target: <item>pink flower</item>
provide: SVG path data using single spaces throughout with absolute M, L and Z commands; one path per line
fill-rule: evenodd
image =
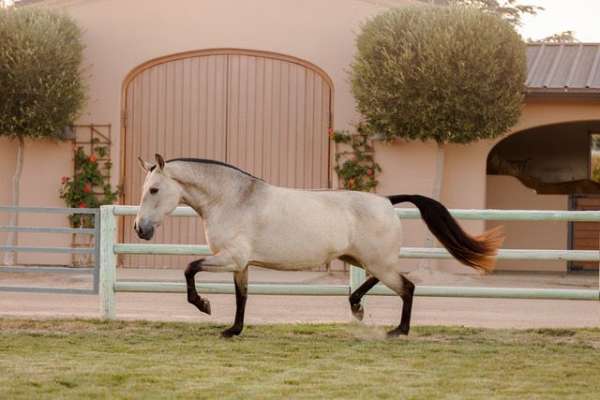
M 96 155 L 93 154 L 89 156 L 89 161 L 93 163 L 96 163 L 97 159 Z
M 63 185 L 70 181 L 70 178 L 66 176 L 64 176 L 61 178 L 61 182 Z
M 90 183 L 86 183 L 83 188 L 83 192 L 87 193 L 91 193 L 92 191 L 92 187 Z

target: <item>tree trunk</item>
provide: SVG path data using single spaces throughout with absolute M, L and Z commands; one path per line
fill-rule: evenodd
M 432 194 L 432 198 L 439 201 L 441 196 L 441 191 L 443 183 L 443 179 L 445 158 L 445 150 L 444 143 L 439 143 L 438 141 L 437 146 L 436 167 Z M 433 236 L 431 232 L 427 231 L 425 240 L 424 245 L 425 248 L 429 248 L 433 247 Z M 432 260 L 426 259 L 422 259 L 419 267 L 428 269 L 432 264 Z
M 20 196 L 20 181 L 23 167 L 25 144 L 23 136 L 18 136 L 18 142 L 16 163 L 16 167 L 12 182 L 12 206 L 16 208 L 19 204 Z M 6 251 L 4 255 L 4 265 L 15 265 L 16 252 L 12 251 Z M 17 232 L 9 232 L 7 237 L 6 244 L 8 246 L 13 246 L 16 244 Z M 16 212 L 11 215 L 9 226 L 18 226 L 18 220 L 19 214 Z
M 439 201 L 441 196 L 441 191 L 443 183 L 443 179 L 445 156 L 445 148 L 443 143 L 437 143 L 437 152 L 435 177 L 432 194 L 432 198 Z

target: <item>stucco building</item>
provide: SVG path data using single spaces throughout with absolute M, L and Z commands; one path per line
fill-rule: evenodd
M 217 0 L 167 2 L 155 0 L 48 0 L 31 5 L 64 10 L 82 26 L 89 100 L 77 124 L 83 127 L 94 125 L 109 139 L 113 163 L 112 182 L 123 185 L 123 203 L 137 204 L 142 175 L 133 160 L 139 155 L 148 159 L 157 151 L 169 158 L 184 156 L 212 158 L 230 162 L 275 184 L 307 188 L 336 187 L 336 179 L 332 172 L 334 149 L 327 135 L 328 128 L 351 129 L 359 119 L 346 74 L 354 53 L 354 39 L 362 21 L 390 7 L 414 3 L 409 0 L 257 0 L 253 1 Z M 593 204 L 594 184 L 586 184 L 590 176 L 590 134 L 600 131 L 600 46 L 589 44 L 529 46 L 527 93 L 520 122 L 503 138 L 466 145 L 447 145 L 442 201 L 451 208 L 566 209 L 576 206 L 572 193 L 586 195 L 577 204 Z M 436 152 L 434 143 L 398 141 L 392 144 L 376 143 L 376 159 L 383 168 L 378 193 L 432 193 Z M 63 206 L 58 196 L 61 176 L 72 174 L 72 143 L 27 142 L 22 188 L 22 205 Z M 583 248 L 591 243 L 575 232 L 585 231 L 597 239 L 598 226 L 574 228 L 565 223 L 510 223 L 506 223 L 508 248 Z M 167 224 L 157 240 L 190 243 L 198 242 L 203 234 L 197 221 L 178 221 Z M 15 161 L 15 144 L 0 138 L 0 187 L 8 188 Z M 420 220 L 405 223 L 405 245 L 422 245 L 425 231 Z M 521 269 L 566 270 L 566 262 L 521 263 L 501 263 L 500 268 Z M 132 265 L 179 265 L 182 261 L 165 257 L 154 259 L 143 256 L 126 261 Z M 65 224 L 59 217 L 24 216 L 20 224 Z M 18 256 L 21 263 L 67 262 L 61 257 Z M 477 233 L 486 227 L 482 221 L 463 222 L 467 230 Z M 43 238 L 54 242 L 47 245 L 65 245 L 71 238 Z M 39 237 L 20 235 L 20 244 L 40 241 Z M 1 190 L 0 203 L 8 204 L 10 192 Z M 136 241 L 130 229 L 124 229 L 124 240 Z

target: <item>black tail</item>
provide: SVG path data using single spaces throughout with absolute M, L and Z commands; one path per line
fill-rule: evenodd
M 457 222 L 451 215 L 446 207 L 434 199 L 419 195 L 393 195 L 388 197 L 392 204 L 403 202 L 411 202 L 419 209 L 422 218 L 431 232 L 439 241 L 457 260 L 466 265 L 487 272 L 493 270 L 495 263 L 495 256 L 504 239 L 501 226 L 488 231 L 479 236 L 473 237 L 464 232 Z

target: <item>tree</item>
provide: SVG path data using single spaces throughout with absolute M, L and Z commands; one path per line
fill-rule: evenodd
M 14 0 L 0 0 L 0 8 L 5 8 L 12 7 L 14 4 Z
M 535 15 L 544 10 L 544 7 L 524 4 L 520 4 L 519 0 L 418 0 L 432 5 L 447 6 L 451 5 L 460 6 L 474 7 L 485 12 L 488 12 L 499 16 L 510 23 L 515 27 L 521 26 L 523 16 L 528 15 Z M 531 43 L 574 43 L 579 42 L 573 31 L 569 30 L 554 34 L 545 38 L 538 40 L 527 39 Z
M 573 31 L 569 30 L 565 31 L 551 35 L 542 39 L 530 42 L 534 43 L 578 43 L 579 41 L 575 36 Z
M 25 138 L 62 140 L 64 129 L 75 120 L 84 103 L 85 92 L 81 74 L 82 52 L 83 48 L 80 30 L 73 20 L 65 15 L 39 9 L 23 8 L 11 8 L 4 10 L 0 9 L 0 94 L 0 135 L 5 136 L 17 142 L 17 163 L 12 185 L 12 204 L 18 207 L 20 179 L 24 160 Z M 5 252 L 5 264 L 14 264 L 14 252 Z M 12 215 L 10 225 L 16 226 L 18 222 L 18 213 Z M 8 238 L 7 245 L 13 245 L 16 239 L 13 232 Z
M 526 72 L 526 58 L 525 45 L 511 24 L 497 16 L 469 7 L 439 7 L 419 6 L 390 10 L 371 19 L 363 27 L 357 39 L 357 52 L 350 71 L 352 89 L 367 132 L 389 141 L 401 138 L 410 140 L 435 141 L 437 145 L 436 172 L 432 196 L 438 200 L 441 194 L 444 160 L 444 144 L 449 143 L 467 144 L 482 139 L 494 138 L 504 133 L 517 122 L 520 115 Z
M 519 0 L 419 0 L 419 1 L 433 5 L 456 6 L 467 6 L 474 7 L 485 12 L 491 13 L 499 16 L 510 23 L 515 27 L 521 25 L 521 18 L 525 15 L 535 15 L 544 9 L 543 7 L 531 5 L 521 4 Z
M 350 73 L 352 88 L 359 109 L 365 120 L 365 129 L 387 140 L 398 138 L 428 140 L 434 140 L 442 150 L 445 143 L 469 143 L 480 139 L 493 138 L 505 132 L 516 123 L 520 114 L 526 70 L 525 45 L 511 26 L 496 16 L 482 13 L 474 9 L 457 7 L 410 7 L 391 10 L 377 16 L 366 23 L 357 39 L 357 51 Z

